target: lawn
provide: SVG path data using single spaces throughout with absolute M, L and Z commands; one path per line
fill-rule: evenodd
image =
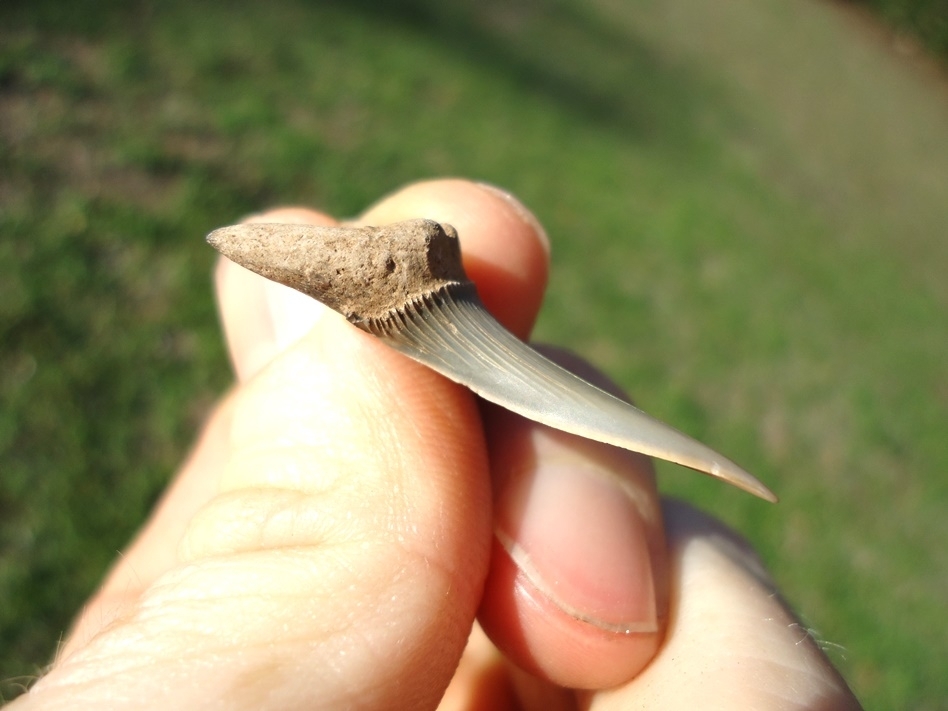
M 508 187 L 533 208 L 549 230 L 555 252 L 550 291 L 536 335 L 584 354 L 631 390 L 642 406 L 741 462 L 781 495 L 776 507 L 671 466 L 661 466 L 663 489 L 713 510 L 751 538 L 801 614 L 868 708 L 947 709 L 948 503 L 948 80 L 888 46 L 835 5 L 797 0 L 640 0 L 390 1 L 78 2 L 34 0 L 0 8 L 0 698 L 13 698 L 46 665 L 68 621 L 153 504 L 230 375 L 218 332 L 209 279 L 214 256 L 202 239 L 208 230 L 274 203 L 306 203 L 347 216 L 407 181 L 442 175 L 466 176 Z

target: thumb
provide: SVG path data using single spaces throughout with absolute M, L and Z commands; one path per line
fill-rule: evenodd
M 211 422 L 215 466 L 185 470 L 212 485 L 184 488 L 210 490 L 205 503 L 194 511 L 176 544 L 176 554 L 106 627 L 92 631 L 25 699 L 53 709 L 57 703 L 103 707 L 120 697 L 125 707 L 326 708 L 433 708 L 447 686 L 471 629 L 487 567 L 490 532 L 489 478 L 478 410 L 470 393 L 387 348 L 326 309 L 310 333 L 242 384 Z
M 211 569 L 194 583 L 194 591 L 211 590 L 221 570 L 237 580 L 213 607 L 224 628 L 236 615 L 246 618 L 248 597 L 258 624 L 248 624 L 251 643 L 269 646 L 265 661 L 308 670 L 295 684 L 287 680 L 287 692 L 304 696 L 317 690 L 318 705 L 327 706 L 433 706 L 447 685 L 463 649 L 478 602 L 488 558 L 489 517 L 486 464 L 478 414 L 473 398 L 465 391 L 396 354 L 326 310 L 309 336 L 251 380 L 235 401 L 230 431 L 231 455 L 221 474 L 220 495 L 195 517 L 181 547 L 183 558 Z
M 483 434 L 475 400 L 470 393 L 387 348 L 317 305 L 304 315 L 250 274 L 229 263 L 219 272 L 222 312 L 241 383 L 211 418 L 194 451 L 152 516 L 78 619 L 71 636 L 49 673 L 11 708 L 153 707 L 296 708 L 434 708 L 447 686 L 471 628 L 486 574 L 491 534 L 489 480 Z M 449 220 L 464 233 L 467 271 L 515 329 L 527 330 L 541 295 L 546 254 L 534 228 L 506 198 L 460 180 L 417 185 L 380 203 L 375 211 L 410 212 Z M 297 212 L 289 221 L 308 220 L 326 224 L 328 217 Z M 313 329 L 285 329 L 303 319 Z

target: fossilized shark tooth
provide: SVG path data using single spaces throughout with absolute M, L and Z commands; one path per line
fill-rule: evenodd
M 248 223 L 221 228 L 208 235 L 208 242 L 226 257 L 252 271 L 311 296 L 344 315 L 351 323 L 374 335 L 392 347 L 502 407 L 559 430 L 670 461 L 717 477 L 771 502 L 776 496 L 753 476 L 715 451 L 556 365 L 510 333 L 488 313 L 462 267 L 458 236 L 452 227 L 421 219 L 377 227 L 329 227 L 312 225 Z

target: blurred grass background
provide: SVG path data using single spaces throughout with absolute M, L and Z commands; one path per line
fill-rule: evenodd
M 858 5 L 864 3 L 882 16 L 893 26 L 925 43 L 932 51 L 944 57 L 948 57 L 948 8 L 944 0 L 842 0 Z
M 948 709 L 946 594 L 948 590 L 948 364 L 948 84 L 943 73 L 881 40 L 845 7 L 797 0 L 587 0 L 402 1 L 63 2 L 6 2 L 0 12 L 0 698 L 11 699 L 42 670 L 69 620 L 153 504 L 231 374 L 219 337 L 209 278 L 214 255 L 202 239 L 209 230 L 274 203 L 303 203 L 348 216 L 409 180 L 456 174 L 497 183 L 518 194 L 548 227 L 555 250 L 551 286 L 536 336 L 580 351 L 630 389 L 642 406 L 744 463 L 783 497 L 776 507 L 669 466 L 661 468 L 665 491 L 698 502 L 746 533 L 868 708 Z

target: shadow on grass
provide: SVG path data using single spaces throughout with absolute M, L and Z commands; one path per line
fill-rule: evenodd
M 430 0 L 300 0 L 316 9 L 332 6 L 341 14 L 352 13 L 379 22 L 410 29 L 442 44 L 446 50 L 519 85 L 525 93 L 539 96 L 590 124 L 642 141 L 688 143 L 696 135 L 690 121 L 706 91 L 694 78 L 663 61 L 629 28 L 600 15 L 595 9 L 575 0 L 516 0 L 512 2 L 461 0 L 446 3 Z M 98 37 L 111 32 L 147 33 L 154 18 L 174 12 L 174 3 L 126 2 L 95 2 L 61 3 L 50 0 L 31 2 L 16 0 L 2 11 L 12 23 L 55 32 Z M 241 2 L 228 4 L 239 14 Z M 678 124 L 667 121 L 668 116 L 678 117 Z M 282 49 L 261 47 L 261 51 Z M 292 42 L 293 30 L 286 36 Z
M 550 0 L 522 0 L 511 2 L 461 0 L 445 3 L 434 0 L 330 0 L 343 12 L 357 12 L 394 25 L 404 26 L 441 42 L 446 49 L 517 84 L 525 93 L 539 95 L 567 113 L 572 113 L 584 122 L 638 141 L 691 142 L 696 134 L 690 120 L 696 113 L 697 103 L 707 90 L 697 84 L 693 75 L 681 73 L 658 57 L 631 29 L 612 22 L 581 2 Z M 676 125 L 667 121 L 670 115 L 681 120 Z

